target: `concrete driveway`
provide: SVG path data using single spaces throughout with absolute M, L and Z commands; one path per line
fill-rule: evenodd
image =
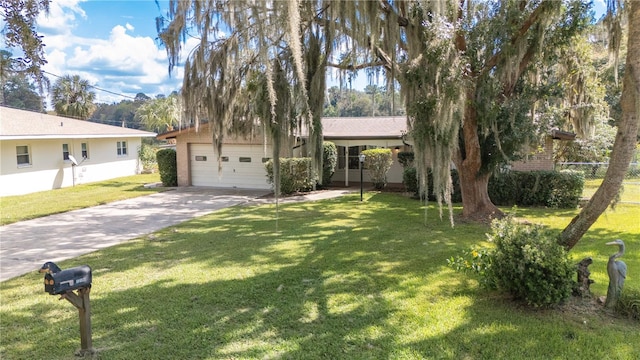
M 268 190 L 219 189 L 201 188 L 177 188 L 179 189 L 111 203 L 103 205 L 16 223 L 0 227 L 0 282 L 38 269 L 47 261 L 61 261 L 117 244 L 196 217 L 202 216 L 220 209 L 251 201 L 268 193 Z

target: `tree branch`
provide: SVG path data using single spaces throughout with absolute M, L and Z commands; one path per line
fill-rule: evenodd
M 388 0 L 379 0 L 379 5 L 380 3 L 381 10 L 387 14 L 387 16 L 391 17 L 395 19 L 399 26 L 403 27 L 407 27 L 411 24 L 410 23 L 407 17 L 401 16 L 396 12 L 394 10 Z
M 512 38 L 510 42 L 512 46 L 513 45 L 524 36 L 525 36 L 531 27 L 540 19 L 542 15 L 547 9 L 547 3 L 542 3 L 532 12 L 528 18 L 522 25 L 516 34 Z M 486 63 L 481 72 L 482 73 L 490 71 L 494 67 L 498 64 L 501 59 L 505 56 L 503 51 L 501 49 L 489 59 Z M 521 62 L 520 66 L 524 65 Z
M 355 71 L 360 70 L 371 67 L 386 66 L 385 62 L 381 61 L 377 61 L 379 62 L 373 62 L 354 65 L 350 64 L 346 64 L 332 63 L 328 62 L 327 65 L 328 66 L 342 70 Z

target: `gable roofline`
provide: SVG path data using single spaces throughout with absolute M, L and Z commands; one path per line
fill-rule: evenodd
M 80 120 L 35 112 L 5 107 L 0 106 L 0 140 L 55 139 L 80 139 L 103 138 L 125 138 L 156 137 L 155 133 L 151 132 L 91 122 L 86 120 Z
M 406 116 L 378 116 L 374 117 L 322 117 L 323 136 L 325 140 L 354 139 L 400 139 L 407 133 L 407 123 Z M 195 131 L 195 127 L 193 126 L 187 128 L 175 130 L 158 135 L 156 139 L 163 140 L 174 138 L 184 133 L 185 134 Z M 303 138 L 308 138 L 308 132 L 306 128 L 302 128 L 300 136 Z M 208 124 L 202 124 L 200 130 L 208 128 Z

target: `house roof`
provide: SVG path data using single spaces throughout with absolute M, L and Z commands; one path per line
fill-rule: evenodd
M 389 117 L 326 117 L 322 119 L 323 129 L 323 135 L 325 139 L 346 139 L 401 138 L 407 131 L 407 121 L 406 116 L 391 116 Z
M 405 116 L 391 116 L 387 117 L 322 117 L 323 133 L 324 138 L 328 140 L 335 139 L 400 139 L 407 130 L 407 121 Z M 194 131 L 193 127 L 185 129 L 177 130 L 158 135 L 157 139 L 165 139 L 174 138 L 183 132 Z M 308 134 L 306 129 L 302 129 L 302 136 L 307 138 Z M 203 127 L 208 126 L 205 123 Z
M 38 139 L 103 138 L 122 138 L 145 137 L 155 137 L 155 133 L 139 130 L 96 123 L 84 120 L 80 120 L 41 113 L 4 107 L 0 107 L 0 140 Z

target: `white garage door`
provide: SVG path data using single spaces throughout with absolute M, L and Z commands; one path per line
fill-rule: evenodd
M 222 149 L 222 172 L 218 174 L 218 163 L 211 144 L 189 144 L 191 171 L 191 181 L 193 186 L 206 186 L 228 188 L 239 188 L 270 189 L 271 185 L 267 183 L 266 172 L 263 161 L 265 157 L 270 155 L 271 150 L 267 148 L 267 156 L 262 145 L 224 145 Z

